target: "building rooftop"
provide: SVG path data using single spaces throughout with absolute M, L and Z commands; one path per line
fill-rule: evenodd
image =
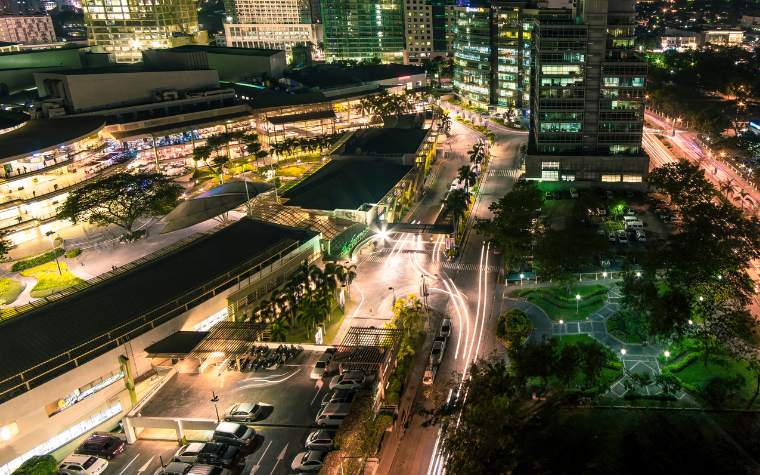
M 146 353 L 155 357 L 170 357 L 189 354 L 193 351 L 209 333 L 208 331 L 178 331 L 155 343 L 145 348 Z
M 217 232 L 205 236 L 187 245 L 139 265 L 134 268 L 0 324 L 0 392 L 7 391 L 12 384 L 19 384 L 20 379 L 4 380 L 54 358 L 56 363 L 73 365 L 71 358 L 85 354 L 88 350 L 98 349 L 78 362 L 86 361 L 113 348 L 112 338 L 134 332 L 149 318 L 137 318 L 165 306 L 161 312 L 156 312 L 156 324 L 165 322 L 181 313 L 182 309 L 174 300 L 188 297 L 188 291 L 194 299 L 201 295 L 197 289 L 244 266 L 248 268 L 258 262 L 264 262 L 276 251 L 293 244 L 306 242 L 317 234 L 312 231 L 282 226 L 249 219 L 243 219 Z M 62 372 L 58 369 L 48 378 L 30 383 L 36 386 Z M 33 375 L 25 373 L 27 379 L 43 372 L 36 368 Z
M 334 87 L 388 79 L 424 73 L 424 69 L 418 66 L 398 64 L 371 64 L 351 66 L 346 66 L 334 63 L 309 66 L 301 69 L 286 72 L 287 77 L 311 88 L 330 88 Z
M 204 51 L 213 54 L 239 55 L 244 56 L 251 56 L 268 57 L 283 52 L 283 50 L 254 48 L 234 47 L 211 46 L 207 45 L 184 45 L 176 47 L 170 49 L 170 51 Z
M 367 155 L 400 155 L 416 153 L 426 136 L 429 130 L 420 128 L 370 128 L 356 131 L 348 140 L 343 150 L 342 155 L 352 155 L 356 154 Z
M 288 200 L 285 204 L 289 206 L 298 206 L 305 209 L 326 210 L 343 209 L 356 210 L 366 203 L 378 203 L 413 167 L 409 165 L 404 165 L 387 158 L 352 158 L 333 160 L 300 183 L 283 194 Z
M 42 152 L 56 147 L 74 142 L 96 133 L 105 126 L 105 119 L 101 117 L 86 116 L 88 117 L 73 117 L 54 119 L 39 119 L 29 120 L 24 126 L 0 136 L 0 163 L 6 162 L 18 157 L 38 152 Z

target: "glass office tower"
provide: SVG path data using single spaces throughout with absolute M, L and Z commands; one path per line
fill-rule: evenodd
M 403 0 L 322 0 L 321 5 L 321 13 L 323 24 L 324 55 L 327 60 L 351 59 L 356 60 L 378 59 L 384 62 L 402 62 L 404 58 L 405 39 Z
M 165 48 L 197 41 L 203 43 L 206 36 L 199 31 L 197 15 L 197 2 L 193 0 L 85 0 L 83 4 L 89 44 L 98 50 L 112 54 L 116 62 L 136 62 L 142 59 L 141 50 L 151 48 Z

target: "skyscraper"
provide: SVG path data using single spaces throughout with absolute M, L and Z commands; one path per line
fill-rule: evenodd
M 406 60 L 411 63 L 417 63 L 437 57 L 447 57 L 451 52 L 451 46 L 448 15 L 453 13 L 454 0 L 405 0 L 405 25 L 406 47 Z
M 454 67 L 454 89 L 461 98 L 470 105 L 486 110 L 498 112 L 510 112 L 527 111 L 529 100 L 531 40 L 533 21 L 540 11 L 533 5 L 523 1 L 483 1 L 479 3 L 472 2 L 467 6 L 455 6 Z
M 85 0 L 83 4 L 89 44 L 96 49 L 113 55 L 115 61 L 127 63 L 141 61 L 141 50 L 151 48 L 165 48 L 195 42 L 207 43 L 205 32 L 199 31 L 197 15 L 197 2 L 193 0 L 154 0 L 150 1 L 134 0 Z
M 319 56 L 318 46 L 322 39 L 318 12 L 320 2 L 313 0 L 225 0 L 225 8 L 228 16 L 224 25 L 226 46 L 281 49 L 290 52 L 294 46 L 312 46 L 314 54 Z
M 648 170 L 648 160 L 641 147 L 644 112 L 644 90 L 646 78 L 646 63 L 634 50 L 634 5 L 632 0 L 580 0 L 573 13 L 542 16 L 535 22 L 531 93 L 532 108 L 531 125 L 526 171 L 526 178 L 553 181 L 583 181 L 613 183 L 641 183 Z
M 321 0 L 322 19 L 324 31 L 324 49 L 326 60 L 351 59 L 355 60 L 376 59 L 388 62 L 403 62 L 405 43 L 404 16 L 403 0 Z

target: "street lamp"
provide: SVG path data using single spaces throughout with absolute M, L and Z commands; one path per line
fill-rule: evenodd
M 639 278 L 640 278 L 642 274 L 641 273 L 640 271 L 637 271 L 635 274 L 636 277 Z
M 670 352 L 667 350 L 664 351 L 664 356 L 666 359 L 670 357 Z
M 209 401 L 213 403 L 216 415 L 217 421 L 219 424 L 220 420 L 217 404 L 219 400 L 219 396 L 214 393 L 216 392 L 212 391 L 212 397 Z
M 524 285 L 523 284 L 523 280 L 525 276 L 524 272 L 519 274 L 520 280 L 520 286 Z
M 602 275 L 604 279 L 606 279 L 608 275 L 608 273 L 607 272 L 603 272 Z
M 562 319 L 560 319 L 559 322 L 560 325 L 563 325 L 564 324 L 564 320 Z
M 392 293 L 392 306 L 395 305 L 396 301 L 395 287 L 388 287 L 388 291 L 389 289 Z
M 580 294 L 576 294 L 575 296 L 576 304 L 576 316 L 579 312 L 579 303 L 581 299 L 581 295 Z
M 625 356 L 627 352 L 628 351 L 624 348 L 621 348 L 620 353 L 623 356 Z
M 55 235 L 55 231 L 50 230 L 45 233 L 46 237 L 50 237 L 51 241 L 52 250 L 56 263 L 59 274 L 59 276 L 63 274 L 62 273 L 59 260 L 58 259 L 57 248 L 55 244 L 56 240 L 55 237 L 51 237 Z

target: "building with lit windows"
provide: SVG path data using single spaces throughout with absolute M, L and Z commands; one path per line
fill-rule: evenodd
M 499 113 L 510 112 L 526 112 L 529 107 L 531 37 L 534 20 L 540 12 L 534 5 L 524 2 L 485 2 L 465 7 L 455 7 L 454 68 L 454 90 L 463 101 L 474 107 Z
M 536 20 L 534 31 L 531 95 L 531 124 L 525 177 L 536 180 L 592 182 L 641 186 L 648 169 L 648 159 L 641 146 L 644 115 L 644 92 L 647 70 L 645 62 L 634 49 L 635 18 L 633 1 L 615 0 L 607 2 L 585 0 L 580 2 L 572 13 L 543 16 Z
M 418 63 L 438 57 L 448 57 L 451 52 L 451 34 L 449 30 L 448 13 L 453 13 L 454 0 L 405 0 L 405 21 L 406 51 L 407 61 L 411 63 Z
M 116 62 L 134 63 L 142 59 L 142 50 L 152 48 L 167 48 L 195 42 L 205 44 L 207 40 L 205 32 L 199 30 L 197 15 L 197 0 L 84 0 L 83 5 L 89 45 L 100 51 L 109 53 Z
M 703 43 L 706 45 L 733 47 L 741 46 L 744 39 L 744 31 L 740 30 L 728 30 L 716 29 L 714 30 L 706 30 L 702 32 Z
M 0 42 L 27 44 L 47 44 L 56 42 L 56 37 L 51 17 L 47 15 L 14 16 L 10 15 L 0 15 Z
M 336 60 L 379 60 L 385 62 L 403 62 L 405 49 L 404 4 L 403 0 L 321 0 L 321 13 L 323 24 L 325 58 L 329 61 Z
M 291 53 L 293 46 L 308 46 L 312 48 L 312 54 L 316 57 L 322 56 L 318 46 L 322 40 L 322 28 L 314 13 L 317 8 L 308 0 L 226 0 L 225 5 L 227 20 L 224 24 L 226 46 L 237 47 L 281 49 Z

